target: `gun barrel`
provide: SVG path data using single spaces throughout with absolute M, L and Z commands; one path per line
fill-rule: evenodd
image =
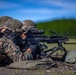
M 63 44 L 76 44 L 76 43 L 70 42 L 66 42 Z

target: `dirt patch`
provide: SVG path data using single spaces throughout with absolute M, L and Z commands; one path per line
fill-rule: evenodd
M 27 70 L 13 69 L 8 69 L 5 67 L 0 67 L 0 75 L 76 75 L 76 64 L 70 64 L 63 62 L 57 62 L 57 65 L 53 66 L 49 69 L 45 70 L 44 69 L 42 70 Z

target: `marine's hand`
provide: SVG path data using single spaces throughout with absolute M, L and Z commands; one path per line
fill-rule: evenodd
M 31 53 L 32 53 L 31 49 L 29 48 L 25 51 Z

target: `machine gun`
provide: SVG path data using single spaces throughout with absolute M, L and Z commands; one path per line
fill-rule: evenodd
M 43 30 L 39 30 L 36 28 L 37 29 L 33 29 L 29 30 L 27 34 L 28 34 L 28 39 L 33 42 L 35 41 L 36 43 L 37 41 L 40 42 L 53 43 L 57 43 L 59 45 L 57 46 L 62 46 L 63 42 L 65 45 L 66 41 L 70 40 L 65 36 L 60 36 L 56 35 L 56 33 L 52 31 L 50 31 L 48 32 L 55 34 L 52 36 L 48 36 L 44 35 L 44 31 Z
M 58 36 L 55 32 L 51 31 L 49 32 L 55 34 L 53 36 L 45 37 L 44 36 L 44 41 L 41 42 L 47 42 L 45 43 L 51 44 L 55 43 L 59 45 L 57 46 L 56 46 L 50 49 L 44 51 L 43 49 L 42 53 L 43 57 L 49 57 L 53 58 L 54 57 L 58 59 L 64 61 L 65 57 L 68 52 L 64 46 L 62 45 L 64 44 L 68 43 L 66 42 L 69 41 L 68 37 L 64 36 Z M 44 44 L 42 45 L 46 48 L 47 48 Z M 48 53 L 48 54 L 47 55 L 47 53 Z M 60 58 L 61 59 L 59 59 L 59 58 Z
M 46 36 L 46 35 L 44 35 L 44 31 L 43 30 L 38 30 L 38 29 L 31 29 L 28 31 L 28 35 L 27 36 L 28 36 L 28 39 L 31 45 L 37 45 L 39 50 L 40 49 L 40 54 L 39 53 L 40 57 L 44 58 L 43 57 L 51 57 L 52 58 L 52 56 L 55 56 L 58 57 L 58 56 L 63 56 L 61 58 L 63 59 L 64 57 L 67 54 L 68 51 L 63 47 L 63 42 L 65 44 L 66 41 L 68 41 L 68 38 L 64 36 L 58 36 L 58 35 L 56 35 L 56 33 L 52 31 L 49 32 L 54 34 L 53 36 Z M 55 47 L 52 48 L 47 50 L 46 50 L 48 47 L 45 43 L 48 43 L 49 44 L 57 43 L 59 45 Z M 40 44 L 40 42 L 43 42 L 43 44 Z M 45 51 L 43 47 L 45 47 Z M 61 55 L 62 52 L 63 54 Z M 55 55 L 53 55 L 55 53 Z M 61 52 L 61 53 L 58 52 Z M 44 43 L 44 42 L 46 42 Z

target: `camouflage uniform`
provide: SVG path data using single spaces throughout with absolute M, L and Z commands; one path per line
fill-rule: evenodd
M 29 49 L 30 49 L 30 45 L 27 39 L 28 38 L 23 39 L 20 37 L 16 37 L 16 41 L 15 42 L 17 46 L 19 46 L 21 52 L 22 52 L 21 56 L 22 60 L 32 60 L 33 58 L 32 53 L 26 51 Z
M 39 40 L 38 42 L 32 39 L 36 39 L 31 35 L 33 34 L 30 34 L 31 30 L 37 29 L 38 30 L 35 22 L 31 20 L 25 20 L 21 23 L 23 23 L 22 29 L 26 32 L 27 32 L 27 38 L 30 45 L 31 46 L 29 46 L 32 52 L 33 58 L 34 59 L 36 59 L 37 55 L 37 48 L 39 47 L 37 47 Z
M 33 59 L 31 54 L 26 52 L 21 52 L 20 48 L 18 48 L 20 47 L 16 45 L 15 38 L 17 39 L 19 38 L 16 38 L 16 33 L 11 31 L 12 30 L 6 29 L 3 36 L 0 38 L 0 46 L 8 57 L 12 60 L 12 62 L 24 60 L 28 60 Z
M 9 38 L 4 35 L 4 36 L 0 38 L 0 46 L 1 48 L 8 57 L 14 62 L 15 61 L 19 61 L 20 59 L 19 60 L 19 56 L 21 53 L 19 47 L 15 45 L 15 43 Z
M 14 42 L 16 35 L 16 33 L 12 31 L 15 31 L 17 29 L 15 28 L 20 28 L 22 25 L 23 24 L 19 21 L 15 19 L 11 18 L 10 18 L 6 21 L 5 22 L 5 23 L 0 26 L 0 31 L 1 29 L 6 27 L 6 30 L 2 33 L 0 33 L 0 48 L 1 46 L 0 50 L 1 54 L 2 52 L 5 53 L 6 56 L 10 58 L 13 62 L 15 61 L 19 61 L 20 59 L 19 60 L 19 56 L 21 53 L 19 48 L 16 44 L 15 46 L 15 40 Z M 1 22 L 3 21 L 2 19 Z
M 31 28 L 36 28 L 36 23 L 31 20 L 26 20 L 22 22 L 23 24 L 21 30 L 17 30 L 19 32 L 19 31 L 22 31 L 23 33 L 26 32 L 28 36 L 29 33 L 28 32 Z M 36 45 L 31 45 L 31 44 L 29 44 L 29 47 L 27 47 L 31 49 L 32 53 L 29 53 L 25 51 L 25 52 L 24 51 L 22 55 L 24 56 L 24 59 L 26 59 L 26 60 L 31 60 L 34 59 L 34 56 L 33 55 L 35 55 L 36 52 Z M 17 42 L 18 44 L 17 44 L 20 48 L 22 43 L 23 44 L 23 49 L 20 50 L 22 50 L 27 48 L 24 48 L 24 47 L 26 47 L 26 44 L 23 44 L 24 43 L 24 41 L 21 42 L 21 39 L 19 39 L 19 41 Z M 21 44 L 19 45 L 19 43 L 18 42 L 20 41 L 21 42 Z M 31 42 L 28 40 L 29 43 Z M 16 41 L 18 40 L 18 37 Z M 22 30 L 24 30 L 22 31 Z M 23 31 L 25 31 L 23 32 Z M 28 39 L 28 37 L 27 38 Z M 25 40 L 26 41 L 26 40 Z
M 16 27 L 14 27 L 14 29 L 13 30 L 16 30 L 16 28 L 18 28 L 22 26 L 22 23 L 14 19 L 9 19 L 5 24 L 6 27 L 8 27 L 8 29 L 6 29 L 6 31 L 4 33 L 3 37 L 0 38 L 1 46 L 0 47 L 2 47 L 3 50 L 6 54 L 14 63 L 15 61 L 20 61 L 20 60 L 28 60 L 28 59 L 30 60 L 30 59 L 34 59 L 32 58 L 32 54 L 26 52 L 21 52 L 19 46 L 18 46 L 15 44 L 15 37 L 16 37 L 16 33 L 11 31 L 10 29 L 12 29 L 13 28 L 13 26 L 16 26 Z M 16 22 L 15 21 L 17 21 L 18 23 L 21 23 L 16 25 Z M 13 24 L 13 23 L 15 23 Z M 14 21 L 14 22 L 13 22 Z

